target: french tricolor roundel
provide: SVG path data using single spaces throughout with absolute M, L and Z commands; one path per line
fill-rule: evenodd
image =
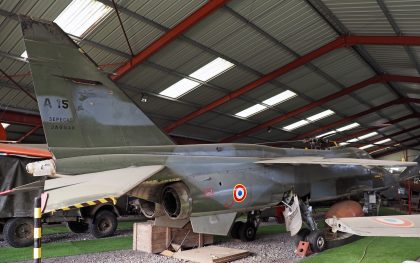
M 409 227 L 413 227 L 414 225 L 415 224 L 411 221 L 405 218 L 396 216 L 390 216 L 388 217 L 382 217 L 374 218 L 374 221 L 387 225 L 393 227 L 398 227 L 402 228 Z
M 247 190 L 245 186 L 241 184 L 236 184 L 233 190 L 233 197 L 236 202 L 240 202 L 244 201 L 247 195 Z

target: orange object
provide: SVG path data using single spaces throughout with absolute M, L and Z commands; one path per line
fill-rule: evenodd
M 6 144 L 0 144 L 0 152 L 5 153 L 8 155 L 21 155 L 35 157 L 48 158 L 52 158 L 52 154 L 47 150 L 25 147 L 17 146 Z
M 312 254 L 310 247 L 310 246 L 309 242 L 304 241 L 300 241 L 299 243 L 296 251 L 296 255 L 300 257 L 304 257 L 308 255 Z
M 345 200 L 347 201 L 342 201 L 333 205 L 327 212 L 325 215 L 325 218 L 333 218 L 334 216 L 338 218 L 349 217 L 359 217 L 364 216 L 363 209 L 361 205 L 357 202 L 350 200 Z

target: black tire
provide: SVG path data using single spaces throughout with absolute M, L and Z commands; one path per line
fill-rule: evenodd
M 322 232 L 318 230 L 314 231 L 310 231 L 312 232 L 306 237 L 306 239 L 309 243 L 312 251 L 316 253 L 324 251 L 327 247 L 327 242 Z
M 16 248 L 27 247 L 33 245 L 33 229 L 34 227 L 33 223 L 33 219 L 29 218 L 11 218 L 5 223 L 3 231 L 3 237 L 6 242 L 11 246 Z
M 298 233 L 293 237 L 293 241 L 296 247 L 298 246 L 300 241 L 305 241 L 307 236 L 309 235 L 311 231 L 310 230 L 306 228 L 301 228 L 303 229 L 300 229 Z
M 117 228 L 118 223 L 116 215 L 112 212 L 107 210 L 102 210 L 97 213 L 93 221 L 89 226 L 90 233 L 95 237 L 98 238 L 102 238 L 112 236 L 115 232 Z
M 73 222 L 67 222 L 67 226 L 70 231 L 74 233 L 86 233 L 89 229 L 89 225 L 85 223 L 72 221 Z
M 240 227 L 245 223 L 241 221 L 238 221 L 234 223 L 231 229 L 231 230 L 230 234 L 232 238 L 237 239 L 241 238 L 239 236 L 239 231 Z
M 261 222 L 268 222 L 269 221 L 269 217 L 261 217 Z
M 241 240 L 242 241 L 246 242 L 255 240 L 256 236 L 256 232 L 257 230 L 255 226 L 251 223 L 247 222 L 247 223 L 242 224 L 239 229 L 239 236 Z

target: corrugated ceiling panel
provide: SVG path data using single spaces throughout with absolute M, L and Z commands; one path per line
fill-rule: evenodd
M 132 0 L 130 1 L 120 1 L 122 6 L 127 8 L 130 10 L 135 12 L 140 15 L 148 18 L 166 27 L 171 28 L 177 24 L 182 20 L 188 16 L 208 1 L 202 0 L 191 1 L 189 0 L 167 1 L 154 1 L 156 0 L 140 1 Z
M 416 70 L 411 63 L 407 54 L 402 46 L 366 46 L 366 49 L 374 59 L 374 60 L 378 62 L 383 69 L 388 73 L 393 74 L 410 75 L 414 75 L 414 76 L 418 74 Z
M 301 55 L 305 54 L 321 46 L 335 38 L 336 34 L 319 16 L 308 4 L 301 0 L 281 1 L 268 1 L 260 0 L 258 1 L 236 1 L 229 5 L 236 11 L 246 18 L 252 21 L 262 29 Z
M 393 18 L 398 25 L 403 34 L 410 35 L 420 35 L 420 20 L 418 19 L 420 14 L 420 2 L 416 0 L 403 0 L 405 1 L 397 0 L 386 0 L 385 3 L 389 10 Z
M 394 32 L 378 4 L 376 0 L 323 0 L 323 2 L 344 25 L 354 34 L 384 35 L 385 34 L 394 34 Z
M 383 84 L 374 84 L 362 89 L 355 92 L 356 95 L 360 97 L 365 101 L 367 101 L 370 105 L 375 106 L 397 99 L 397 96 L 387 87 Z
M 335 111 L 341 112 L 343 114 L 349 116 L 363 111 L 368 109 L 368 107 L 367 106 L 362 104 L 353 98 L 347 95 L 348 96 L 341 97 L 325 104 L 331 109 Z
M 335 79 L 340 83 L 345 86 L 349 86 L 373 76 L 375 73 L 366 64 L 356 52 L 349 48 L 340 48 L 329 53 L 313 61 L 314 66 L 315 65 L 330 76 Z

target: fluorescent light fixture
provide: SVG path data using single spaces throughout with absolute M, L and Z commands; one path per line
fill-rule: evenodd
M 58 25 L 66 32 L 73 35 L 80 36 L 84 34 L 90 28 L 95 24 L 103 20 L 113 9 L 95 0 L 73 0 L 60 14 L 54 21 Z
M 177 98 L 186 93 L 190 91 L 200 85 L 200 83 L 184 78 L 169 87 L 158 94 L 173 98 Z
M 373 144 L 370 144 L 366 145 L 358 148 L 363 150 L 369 148 L 374 147 L 374 145 Z
M 215 77 L 216 77 L 225 71 L 233 67 L 235 65 L 234 64 L 230 62 L 219 57 L 205 65 L 188 76 L 198 79 L 202 81 L 207 81 Z
M 287 90 L 283 92 L 270 98 L 263 101 L 264 104 L 271 106 L 281 103 L 287 100 L 296 96 L 298 95 L 292 91 L 288 90 Z
M 5 130 L 9 125 L 10 127 L 10 124 L 8 123 L 1 123 L 1 124 Z
M 283 128 L 284 130 L 289 131 L 290 131 L 303 126 L 309 124 L 309 121 L 305 120 L 301 120 L 291 124 L 284 127 Z
M 235 114 L 237 116 L 245 118 L 255 114 L 267 108 L 266 106 L 260 104 L 256 104 L 256 105 L 250 107 L 242 111 Z
M 375 144 L 382 144 L 390 141 L 392 140 L 388 138 L 380 141 L 375 142 Z
M 211 79 L 216 77 L 222 73 L 235 66 L 235 65 L 221 58 L 217 58 L 202 67 L 191 74 L 189 76 L 196 79 L 203 81 L 207 81 Z M 185 78 L 184 78 L 159 93 L 161 95 L 167 96 L 173 98 L 178 98 L 183 95 L 201 85 L 201 83 Z
M 376 132 L 373 132 L 369 133 L 359 137 L 357 137 L 361 140 L 372 137 L 376 135 L 378 135 L 378 133 Z
M 327 109 L 329 110 L 326 110 L 322 112 L 309 117 L 306 119 L 312 122 L 314 122 L 318 120 L 322 119 L 331 115 L 335 114 L 334 111 Z
M 342 132 L 343 131 L 352 129 L 361 125 L 357 123 L 353 123 L 348 125 L 347 125 L 340 128 L 336 129 L 338 132 Z
M 339 143 L 340 146 L 344 146 L 350 144 L 347 142 L 343 142 Z
M 334 134 L 337 132 L 334 130 L 332 131 L 331 131 L 321 134 L 315 137 L 318 138 L 319 138 Z

